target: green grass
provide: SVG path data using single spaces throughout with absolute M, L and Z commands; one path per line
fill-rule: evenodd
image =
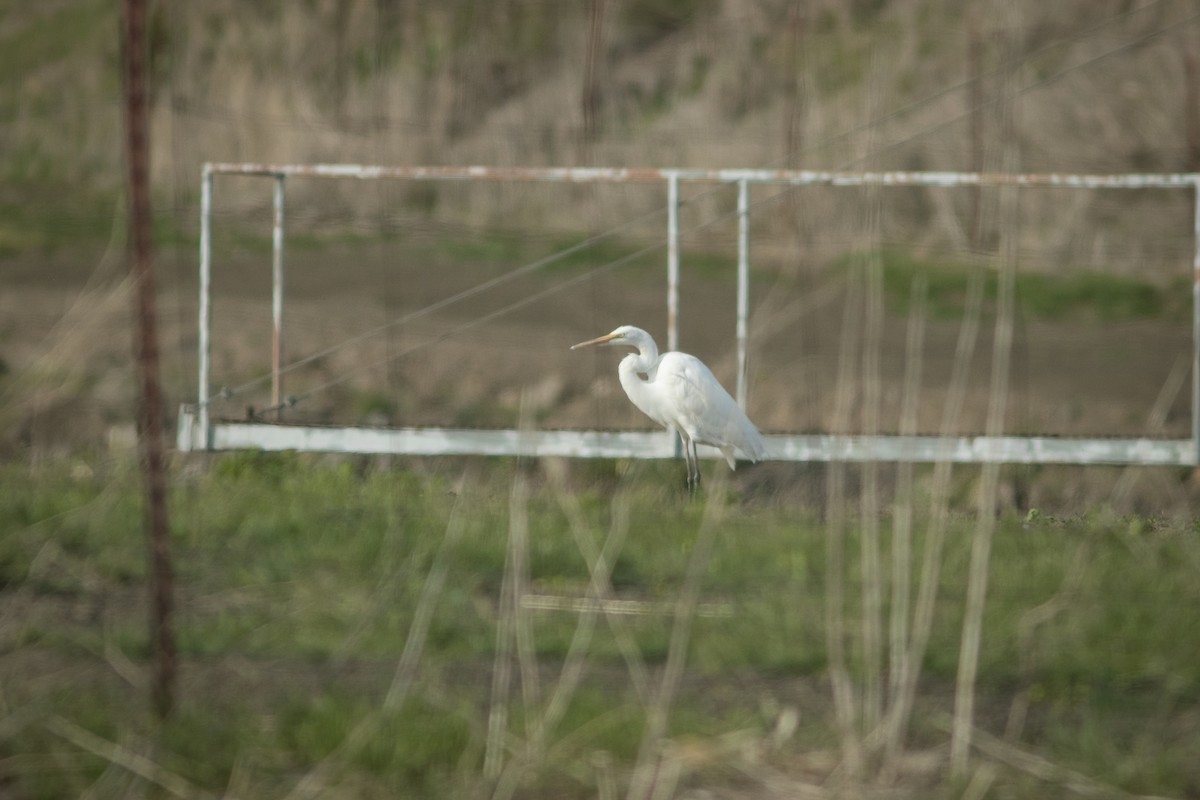
M 1134 278 L 1071 268 L 1060 274 L 1018 271 L 1015 286 L 1016 313 L 1026 318 L 1053 319 L 1088 317 L 1107 322 L 1136 319 L 1152 319 L 1166 315 L 1184 320 L 1187 296 L 1176 283 L 1167 288 Z M 861 253 L 847 254 L 836 262 L 835 268 L 844 270 L 876 256 L 882 260 L 884 294 L 889 308 L 898 313 L 908 313 L 912 286 L 919 276 L 927 282 L 928 313 L 936 319 L 958 319 L 963 313 L 970 271 L 981 266 L 925 261 L 904 250 L 886 249 L 873 256 Z M 987 270 L 984 287 L 985 303 L 992 304 L 996 299 L 998 275 L 993 267 L 981 267 Z
M 458 487 L 463 461 L 383 468 L 370 459 L 237 453 L 177 466 L 171 503 L 182 683 L 179 713 L 162 729 L 149 716 L 144 691 L 117 676 L 113 650 L 142 668 L 148 659 L 138 475 L 128 462 L 9 464 L 0 467 L 0 600 L 22 608 L 0 631 L 3 716 L 23 709 L 64 718 L 100 737 L 135 748 L 153 739 L 159 764 L 207 791 L 281 797 L 311 767 L 328 758 L 330 794 L 438 796 L 468 794 L 482 767 L 515 463 L 504 458 L 469 461 L 473 478 Z M 1037 514 L 1004 516 L 996 533 L 980 669 L 981 708 L 1005 709 L 1014 691 L 1027 691 L 1033 700 L 1022 742 L 1057 761 L 1135 793 L 1181 794 L 1200 777 L 1194 760 L 1200 729 L 1188 711 L 1200 700 L 1200 583 L 1195 580 L 1200 531 L 1194 524 L 1096 514 L 1063 520 Z M 735 731 L 769 732 L 775 717 L 762 710 L 809 686 L 797 741 L 832 747 L 825 654 L 825 530 L 813 513 L 763 499 L 739 498 L 731 500 L 705 574 L 703 600 L 732 606 L 733 616 L 697 618 L 670 736 L 707 741 Z M 597 548 L 613 522 L 614 496 L 629 500 L 631 528 L 612 574 L 621 595 L 670 603 L 681 588 L 704 510 L 678 493 L 676 463 L 637 463 L 575 470 L 573 493 Z M 594 753 L 607 752 L 620 773 L 635 756 L 644 718 L 612 631 L 599 619 L 589 650 L 589 671 L 550 740 L 547 758 L 524 783 L 533 796 L 595 796 Z M 114 792 L 109 765 L 35 723 L 18 736 L 0 732 L 0 774 L 18 797 L 78 795 L 97 780 Z M 537 592 L 583 594 L 589 579 L 559 498 L 534 468 L 529 503 L 529 575 Z M 939 609 L 924 674 L 935 699 L 954 684 L 971 519 L 955 513 L 949 533 Z M 427 576 L 457 503 L 466 516 L 462 539 L 449 555 L 447 580 L 431 622 L 415 690 L 400 710 L 381 709 Z M 544 699 L 550 692 L 576 629 L 573 615 L 538 611 L 531 619 Z M 669 615 L 626 620 L 643 658 L 652 668 L 665 662 L 671 627 Z M 1056 594 L 1076 557 L 1084 569 L 1064 608 L 1020 643 L 1021 620 Z M 510 734 L 523 737 L 520 678 L 514 670 Z M 847 565 L 857 567 L 856 535 L 847 537 Z M 857 635 L 847 639 L 852 666 L 861 662 Z M 853 611 L 860 595 L 852 575 L 846 598 Z M 994 731 L 1004 726 L 986 713 L 980 723 Z M 58 759 L 55 771 L 34 767 Z M 372 736 L 350 736 L 365 725 Z
M 104 198 L 98 195 L 87 198 L 75 197 L 70 201 L 52 208 L 41 192 L 48 187 L 42 185 L 32 197 L 18 201 L 0 200 L 0 258 L 14 257 L 26 253 L 50 254 L 64 249 L 102 246 L 113 233 L 115 197 Z M 123 227 L 117 226 L 116 234 L 123 237 Z
M 593 269 L 613 265 L 636 274 L 640 268 L 661 267 L 665 262 L 665 241 L 630 240 L 611 236 L 589 242 L 591 234 L 557 232 L 548 234 L 519 230 L 492 229 L 467 235 L 442 236 L 433 241 L 406 238 L 401 234 L 385 232 L 372 233 L 309 230 L 286 233 L 286 247 L 290 250 L 316 251 L 333 248 L 369 247 L 396 241 L 408 256 L 442 264 L 503 266 L 511 268 L 545 260 L 537 274 L 554 277 L 578 274 Z M 680 256 L 688 275 L 704 277 L 732 276 L 737 258 L 731 254 L 684 247 Z M 270 231 L 231 227 L 216 233 L 216 246 L 228 246 L 252 252 L 267 252 L 271 249 Z M 195 245 L 195 237 L 184 238 L 164 221 L 159 232 L 160 241 L 171 242 L 181 239 L 191 246 Z

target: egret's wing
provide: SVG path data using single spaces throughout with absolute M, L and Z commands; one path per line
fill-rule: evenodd
M 765 455 L 761 435 L 704 363 L 690 355 L 672 352 L 663 356 L 655 380 L 664 403 L 673 409 L 677 424 L 698 442 L 719 447 L 733 445 L 755 460 Z

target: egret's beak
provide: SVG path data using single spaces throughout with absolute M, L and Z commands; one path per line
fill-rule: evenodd
M 573 350 L 588 346 L 594 345 L 605 344 L 617 338 L 621 338 L 621 334 L 615 333 L 611 333 L 596 338 L 573 345 L 570 349 Z

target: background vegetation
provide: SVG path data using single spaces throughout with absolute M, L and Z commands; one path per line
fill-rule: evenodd
M 725 166 L 961 170 L 993 167 L 1002 141 L 1014 145 L 1021 172 L 1123 172 L 1195 170 L 1200 147 L 1195 63 L 1200 44 L 1192 6 L 1184 0 L 992 4 L 927 0 L 848 3 L 825 0 L 622 0 L 581 3 L 523 0 L 399 3 L 388 0 L 334 0 L 262 5 L 223 0 L 202 4 L 157 3 L 149 36 L 154 64 L 155 177 L 159 212 L 178 227 L 195 230 L 198 172 L 203 161 L 338 162 L 416 164 Z M 34 6 L 9 2 L 0 11 L 0 65 L 12 88 L 0 102 L 1 252 L 102 238 L 110 231 L 113 192 L 120 187 L 114 0 L 71 0 Z M 1189 231 L 1188 218 L 1157 193 L 1116 210 L 1103 194 L 1076 198 L 1074 231 L 1107 227 L 1114 236 L 1105 248 L 1081 242 L 1058 259 L 1091 268 L 1173 278 L 1169 241 Z M 578 229 L 595 204 L 582 194 L 569 203 L 531 193 L 517 199 L 484 192 L 466 197 L 436 185 L 418 184 L 390 190 L 392 224 L 423 219 L 471 226 Z M 292 199 L 314 200 L 306 224 L 357 219 L 378 197 L 353 183 L 292 186 Z M 927 230 L 908 245 L 931 246 L 949 234 L 945 212 L 915 196 L 901 214 Z M 1037 223 L 1062 200 L 1045 194 L 1025 199 L 1038 241 L 1055 242 L 1055 222 Z M 812 234 L 840 215 L 800 221 L 793 204 L 771 215 L 771 226 Z M 222 210 L 231 220 L 270 201 L 267 192 Z M 1148 234 L 1136 256 L 1118 245 L 1138 231 Z M 658 209 L 660 198 L 643 195 L 629 211 Z M 970 198 L 960 192 L 956 213 L 969 218 Z M 1011 104 L 1011 137 L 999 123 Z
M 241 453 L 177 456 L 171 474 L 181 678 L 178 713 L 160 724 L 148 710 L 145 566 L 134 442 L 121 164 L 116 0 L 0 1 L 0 796 L 481 797 L 891 797 L 1200 796 L 1200 684 L 1198 479 L 1187 469 L 768 464 L 709 472 L 705 499 L 685 499 L 674 463 L 368 459 Z M 647 166 L 1127 173 L 1200 170 L 1200 17 L 1189 0 L 978 0 L 499 0 L 162 3 L 152 4 L 153 163 L 165 385 L 169 408 L 195 397 L 197 184 L 204 161 Z M 940 431 L 1186 437 L 1194 210 L 1189 192 L 993 191 L 826 188 L 753 194 L 750 414 L 766 431 Z M 565 346 L 631 321 L 662 332 L 663 194 L 658 188 L 292 182 L 287 185 L 287 356 L 308 362 L 288 376 L 289 392 L 321 387 L 288 420 L 340 424 L 642 428 L 603 357 L 588 361 Z M 216 186 L 214 388 L 260 383 L 213 406 L 220 416 L 242 418 L 265 398 L 270 194 L 260 182 L 223 178 Z M 682 340 L 731 384 L 733 196 L 726 186 L 684 189 Z M 876 733 L 871 702 L 902 696 L 902 665 L 926 553 L 933 564 L 929 637 L 898 745 Z M 954 772 L 946 743 L 971 615 L 966 597 L 985 579 L 970 770 Z M 544 267 L 401 326 L 396 321 L 541 260 Z M 596 613 L 599 596 L 639 613 Z M 999 363 L 1012 377 L 999 391 L 988 370 Z

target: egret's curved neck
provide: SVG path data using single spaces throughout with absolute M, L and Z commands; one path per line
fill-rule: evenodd
M 659 360 L 656 346 L 652 343 L 639 345 L 639 351 L 625 356 L 619 364 L 618 373 L 621 384 L 632 402 L 641 410 L 656 419 L 658 418 L 651 412 L 650 397 L 651 390 L 648 383 L 654 380 Z M 646 375 L 646 379 L 641 378 L 642 373 Z
M 628 355 L 623 358 L 620 365 L 622 369 L 627 368 L 636 373 L 646 374 L 652 379 L 658 364 L 659 356 L 656 345 L 652 340 L 638 343 L 638 353 Z

